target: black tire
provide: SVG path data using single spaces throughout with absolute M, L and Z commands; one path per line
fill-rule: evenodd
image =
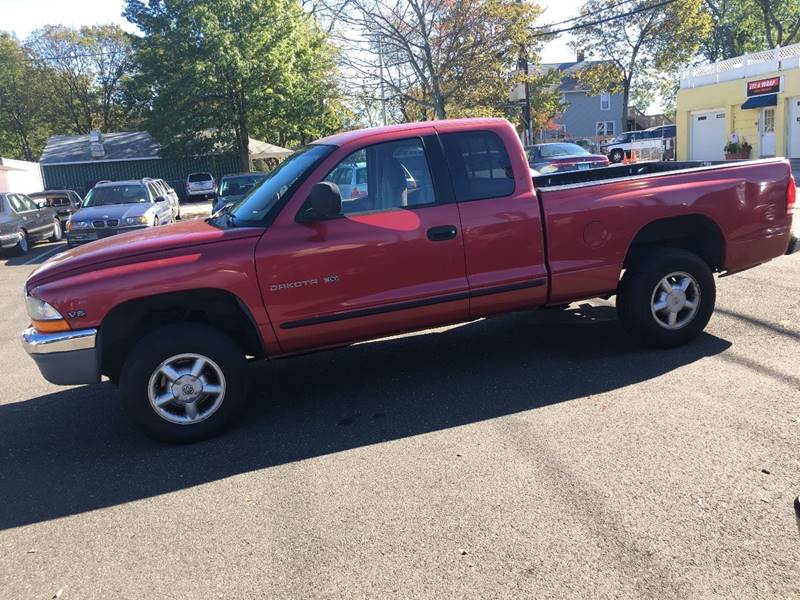
M 127 356 L 119 378 L 119 385 L 124 406 L 129 415 L 142 427 L 147 435 L 158 440 L 173 443 L 185 443 L 206 439 L 219 433 L 243 413 L 247 400 L 248 376 L 245 355 L 233 340 L 216 329 L 200 323 L 177 323 L 164 326 L 143 337 Z M 172 357 L 188 353 L 197 354 L 213 361 L 224 377 L 224 392 L 218 408 L 205 419 L 192 424 L 178 424 L 168 420 L 157 413 L 148 393 L 152 377 L 164 382 L 156 373 L 161 364 Z M 184 406 L 177 402 L 168 405 L 168 410 L 173 410 L 180 417 L 184 410 Z
M 609 158 L 610 162 L 614 163 L 618 163 L 622 162 L 624 154 L 622 150 L 616 149 L 610 153 Z
M 54 221 L 54 230 L 53 235 L 47 239 L 51 242 L 58 242 L 62 240 L 64 235 L 63 228 L 61 224 L 60 220 L 56 219 Z M 57 231 L 55 230 L 56 226 L 58 229 Z
M 11 248 L 10 253 L 15 256 L 22 256 L 28 254 L 30 250 L 31 245 L 30 236 L 26 230 L 21 230 L 23 235 L 23 236 L 17 244 Z
M 684 250 L 668 248 L 651 251 L 637 258 L 628 266 L 619 286 L 617 297 L 617 310 L 621 321 L 635 338 L 646 345 L 663 348 L 676 347 L 687 343 L 699 335 L 708 323 L 713 312 L 716 298 L 715 282 L 711 269 L 699 256 Z M 694 281 L 688 291 L 693 297 L 689 300 L 699 302 L 693 316 L 688 308 L 681 309 L 674 329 L 667 328 L 668 313 L 657 313 L 656 294 L 663 294 L 663 288 L 657 288 L 662 280 L 674 273 L 688 274 Z M 680 325 L 681 319 L 686 319 L 686 324 Z

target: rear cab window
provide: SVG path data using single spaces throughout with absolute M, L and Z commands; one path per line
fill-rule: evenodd
M 200 182 L 210 181 L 213 179 L 210 173 L 193 173 L 188 176 L 188 181 L 193 183 Z
M 471 131 L 465 132 L 444 133 L 440 135 L 444 149 L 445 157 L 451 173 L 456 201 L 468 201 L 504 197 L 513 194 L 515 190 L 515 182 L 510 160 L 504 144 L 496 133 L 489 131 Z

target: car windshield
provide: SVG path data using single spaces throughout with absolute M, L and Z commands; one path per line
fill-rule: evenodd
M 298 150 L 267 176 L 260 185 L 253 188 L 251 192 L 231 206 L 230 212 L 241 224 L 254 223 L 260 223 L 300 178 L 327 156 L 334 150 L 335 146 L 319 145 L 314 145 Z
M 257 184 L 264 179 L 265 175 L 261 174 L 256 174 L 252 175 L 248 175 L 232 177 L 227 177 L 222 180 L 219 191 L 219 196 L 243 195 Z
M 101 206 L 121 204 L 144 203 L 149 201 L 146 189 L 143 185 L 133 184 L 128 185 L 116 185 L 97 187 L 90 190 L 85 199 L 83 205 L 85 207 Z
M 578 145 L 570 143 L 559 143 L 555 144 L 545 144 L 538 147 L 539 151 L 542 158 L 552 158 L 562 156 L 585 155 L 590 154 L 585 149 Z
M 189 175 L 188 181 L 193 183 L 198 182 L 210 181 L 214 178 L 208 173 L 194 173 Z

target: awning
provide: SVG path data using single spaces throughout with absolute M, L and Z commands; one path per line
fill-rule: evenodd
M 764 95 L 754 96 L 747 99 L 741 107 L 743 109 L 750 109 L 777 105 L 777 94 L 768 94 Z
M 249 138 L 250 159 L 283 158 L 293 153 L 294 151 L 251 138 Z

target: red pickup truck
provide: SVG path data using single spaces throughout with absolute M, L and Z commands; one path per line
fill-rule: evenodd
M 796 189 L 787 161 L 777 159 L 713 165 L 694 163 L 646 163 L 532 177 L 525 153 L 512 124 L 497 118 L 419 123 L 348 132 L 322 139 L 295 153 L 244 198 L 206 219 L 124 234 L 66 252 L 47 261 L 28 278 L 25 294 L 32 325 L 23 333 L 23 343 L 47 380 L 59 384 L 92 383 L 106 376 L 119 385 L 125 406 L 151 436 L 183 442 L 213 435 L 244 410 L 247 390 L 246 361 L 279 357 L 495 314 L 615 295 L 621 321 L 642 342 L 663 347 L 682 345 L 701 333 L 715 308 L 715 273 L 732 274 L 798 249 L 797 232 L 791 232 Z M 359 194 L 342 194 L 335 180 L 337 173 L 359 171 Z

